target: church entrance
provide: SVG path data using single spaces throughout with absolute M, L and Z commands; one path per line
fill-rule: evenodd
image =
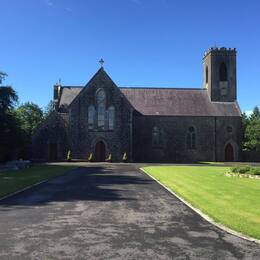
M 232 162 L 230 161 L 234 161 L 234 151 L 233 147 L 230 143 L 226 145 L 225 150 L 225 161 Z
M 104 161 L 105 161 L 106 150 L 105 145 L 103 141 L 100 141 L 96 143 L 95 150 L 95 160 L 99 162 Z

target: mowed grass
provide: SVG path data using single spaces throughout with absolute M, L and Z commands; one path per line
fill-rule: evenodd
M 0 172 L 0 198 L 4 196 L 24 188 L 31 185 L 48 179 L 62 174 L 69 170 L 70 170 L 76 167 L 71 166 L 67 166 L 45 165 L 40 165 L 38 166 L 33 166 L 29 168 L 24 169 L 15 171 L 8 171 Z
M 224 175 L 229 169 L 229 167 L 207 166 L 159 166 L 157 167 L 145 167 L 144 170 L 146 171 L 158 180 L 183 198 L 197 208 L 198 208 L 217 222 L 222 224 L 234 230 L 255 238 L 260 239 L 260 180 L 246 178 L 232 177 L 227 177 Z

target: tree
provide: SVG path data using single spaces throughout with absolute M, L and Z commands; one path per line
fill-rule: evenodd
M 0 144 L 0 161 L 5 161 L 15 157 L 16 154 L 21 143 L 22 138 L 22 132 L 20 128 L 19 123 L 15 115 L 14 110 L 14 105 L 18 102 L 18 97 L 15 91 L 10 87 L 0 87 Z
M 21 127 L 24 132 L 25 130 L 26 135 L 30 138 L 31 138 L 34 132 L 39 125 L 40 124 L 42 123 L 43 119 L 43 112 L 41 108 L 36 104 L 29 102 L 24 103 L 24 104 L 17 108 L 16 112 L 17 116 L 20 121 Z
M 2 82 L 5 78 L 5 77 L 9 76 L 7 74 L 1 71 L 0 72 L 0 84 L 2 84 Z
M 245 132 L 245 140 L 244 145 L 247 150 L 256 151 L 260 151 L 260 116 L 258 117 L 251 116 L 246 127 Z
M 18 98 L 17 94 L 13 89 L 12 87 L 8 86 L 4 86 L 0 87 L 0 113 L 6 113 L 8 110 L 13 109 L 18 100 Z
M 33 134 L 39 125 L 42 123 L 43 119 L 43 112 L 41 108 L 37 105 L 33 103 L 27 102 L 19 106 L 15 111 L 16 116 L 22 134 L 22 138 L 20 144 L 19 155 L 18 153 L 19 157 L 25 158 L 29 158 L 30 156 L 30 150 L 32 138 Z
M 56 104 L 55 103 L 53 100 L 51 100 L 46 107 L 44 113 L 44 118 L 47 118 L 51 113 L 55 111 Z
M 260 112 L 258 106 L 255 106 L 253 110 L 253 112 L 250 117 L 250 119 L 259 118 L 260 118 Z
M 249 117 L 244 114 L 242 114 L 242 118 L 243 136 L 243 145 L 244 149 L 251 151 L 260 151 L 260 112 L 258 107 L 256 106 L 253 110 L 253 112 Z

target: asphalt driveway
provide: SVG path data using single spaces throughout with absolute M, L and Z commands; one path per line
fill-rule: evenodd
M 142 173 L 138 171 L 136 165 L 120 164 L 96 164 L 79 168 L 64 176 L 59 177 L 7 199 L 0 201 L 0 259 L 260 259 L 260 245 L 238 238 L 223 231 L 208 223 L 165 190 L 158 184 Z

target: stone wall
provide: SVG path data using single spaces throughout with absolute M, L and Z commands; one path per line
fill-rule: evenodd
M 46 161 L 55 159 L 51 157 L 50 150 L 53 145 L 57 146 L 56 160 L 64 160 L 69 149 L 68 142 L 67 123 L 61 115 L 57 112 L 53 112 L 44 122 L 37 130 L 33 137 L 32 143 L 31 156 L 32 160 L 42 160 Z
M 241 127 L 241 118 L 230 117 L 228 118 L 202 117 L 178 117 L 144 116 L 135 116 L 133 126 L 133 152 L 135 161 L 182 162 L 207 161 L 224 161 L 224 152 L 225 146 L 229 141 L 233 145 L 236 153 L 235 158 L 237 161 L 240 157 Z M 152 130 L 155 125 L 163 129 L 163 144 L 159 147 L 153 147 L 152 140 Z M 194 127 L 196 134 L 196 149 L 187 149 L 187 137 L 188 129 L 192 126 Z M 227 127 L 232 127 L 232 132 L 227 132 Z
M 70 143 L 73 158 L 87 159 L 90 153 L 93 153 L 95 158 L 95 146 L 98 141 L 103 141 L 106 147 L 106 158 L 110 153 L 114 161 L 121 161 L 124 152 L 131 156 L 131 111 L 131 107 L 122 93 L 105 72 L 99 71 L 90 81 L 87 85 L 75 99 L 72 103 L 69 109 L 70 113 L 69 119 L 70 125 L 69 130 L 71 142 Z M 112 105 L 115 107 L 115 119 L 114 130 L 99 130 L 95 127 L 92 131 L 88 129 L 88 106 L 93 105 L 97 110 L 97 106 L 95 99 L 96 94 L 99 89 L 103 89 L 106 94 L 106 109 Z

